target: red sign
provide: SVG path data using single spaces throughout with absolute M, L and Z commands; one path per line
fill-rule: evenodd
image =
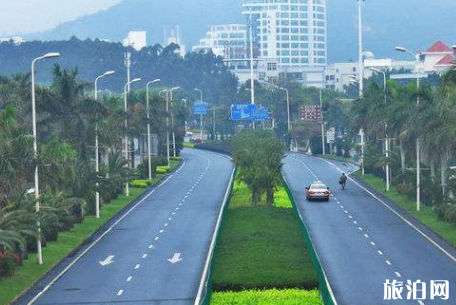
M 306 105 L 301 107 L 301 120 L 306 121 L 318 121 L 322 119 L 320 106 L 314 105 Z

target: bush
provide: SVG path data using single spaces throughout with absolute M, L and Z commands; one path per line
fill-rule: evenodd
M 145 180 L 134 180 L 131 182 L 131 186 L 133 187 L 142 188 L 146 188 L 152 184 L 153 180 L 143 179 Z
M 170 160 L 176 161 L 180 161 L 183 159 L 180 157 L 171 157 Z
M 159 174 L 166 174 L 172 169 L 168 166 L 158 166 L 156 169 L 156 173 Z
M 16 261 L 14 258 L 10 257 L 4 257 L 0 258 L 0 276 L 13 276 L 16 266 Z
M 153 157 L 151 163 L 152 169 L 152 173 L 153 177 L 157 172 L 156 173 L 156 168 L 160 166 L 166 166 L 168 165 L 167 158 L 165 157 Z M 141 163 L 138 167 L 138 176 L 144 179 L 149 177 L 149 170 L 148 161 L 146 160 L 145 162 Z M 174 156 L 170 159 L 174 160 Z M 181 160 L 179 159 L 181 158 L 177 157 L 175 158 Z

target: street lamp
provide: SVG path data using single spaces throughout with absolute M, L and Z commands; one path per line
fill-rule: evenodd
M 97 179 L 98 181 L 99 165 L 99 148 L 98 127 L 98 120 L 95 125 L 95 155 L 96 167 Z M 99 100 L 98 99 L 98 81 L 103 78 L 111 75 L 115 74 L 115 71 L 108 71 L 103 74 L 99 76 L 95 79 L 94 90 L 95 88 L 95 101 Z M 97 180 L 96 187 L 97 187 L 96 194 L 96 218 L 100 218 L 100 195 L 98 189 L 99 184 Z
M 45 59 L 50 59 L 60 57 L 60 53 L 52 52 L 53 53 L 48 53 L 40 57 L 36 58 L 32 61 L 31 67 L 32 89 L 32 115 L 33 137 L 33 147 L 35 159 L 37 159 L 38 155 L 37 139 L 36 106 L 35 80 L 35 65 L 37 61 Z M 40 210 L 39 193 L 39 173 L 38 164 L 35 165 L 34 183 L 36 203 L 35 209 L 37 214 L 38 214 Z M 42 265 L 43 263 L 42 253 L 41 234 L 41 224 L 38 216 L 37 219 L 37 256 L 38 264 Z
M 176 157 L 177 157 L 176 152 L 176 142 L 175 137 L 174 120 L 174 110 L 171 115 L 171 120 L 172 120 L 171 124 L 172 128 L 172 132 L 173 150 L 173 156 Z M 170 100 L 172 105 L 173 97 L 173 91 L 181 89 L 180 87 L 174 87 L 169 91 L 170 95 Z M 169 167 L 169 164 L 168 165 Z
M 386 105 L 387 103 L 387 76 L 385 71 L 373 67 L 369 67 L 368 69 L 374 72 L 383 74 L 384 92 L 384 99 Z M 389 163 L 387 160 L 386 169 L 386 191 L 390 191 L 390 170 Z M 386 135 L 385 144 L 385 155 L 388 160 L 389 157 L 389 139 L 388 135 Z M 386 130 L 388 127 L 387 122 L 386 125 Z
M 136 78 L 126 83 L 124 87 L 124 108 L 126 116 L 128 112 L 127 97 L 128 96 L 127 91 L 130 87 L 131 84 L 137 82 L 141 81 L 141 78 Z M 128 119 L 129 118 L 125 117 L 125 157 L 127 164 L 126 163 L 127 169 L 129 166 L 129 161 L 128 140 Z M 126 196 L 129 197 L 129 183 L 128 179 L 127 179 L 125 187 Z
M 287 117 L 288 131 L 289 133 L 292 129 L 291 121 L 290 108 L 290 101 L 289 90 L 286 88 L 278 86 L 272 83 L 267 82 L 265 83 L 279 90 L 285 91 L 286 92 L 287 104 Z
M 361 98 L 363 97 L 364 83 L 364 73 L 363 52 L 363 39 L 362 18 L 362 5 L 365 0 L 357 0 L 358 4 L 358 19 L 359 41 L 359 92 L 359 97 Z
M 166 132 L 166 136 L 167 156 L 167 161 L 169 167 L 170 165 L 170 153 L 169 124 L 169 116 L 167 115 L 166 122 L 167 131 Z M 159 94 L 166 92 L 166 110 L 167 114 L 169 113 L 169 103 L 170 97 L 172 101 L 172 93 L 173 91 L 181 89 L 180 87 L 175 87 L 166 90 L 162 90 Z M 174 143 L 173 141 L 174 154 L 175 156 L 175 142 L 174 129 L 173 131 L 173 137 Z
M 417 167 L 416 165 L 417 177 L 416 186 L 417 190 L 416 197 L 417 211 L 421 211 L 421 196 L 420 191 L 421 177 L 421 163 L 420 165 L 421 155 L 420 140 L 417 136 L 416 145 L 416 153 Z M 403 47 L 395 47 L 395 50 L 399 52 L 407 53 L 411 55 L 415 58 L 415 68 L 417 77 L 416 81 L 417 85 L 417 90 L 419 93 L 420 87 L 420 53 L 414 53 Z M 420 97 L 417 93 L 417 107 L 420 103 Z
M 149 95 L 149 86 L 153 84 L 161 81 L 161 79 L 154 79 L 154 80 L 147 83 L 146 86 L 146 92 L 147 98 L 146 96 L 147 104 L 147 121 L 148 119 L 147 126 L 147 135 L 148 141 L 147 139 L 148 151 L 148 162 L 149 180 L 153 179 L 152 178 L 152 174 L 151 145 L 151 137 L 150 116 L 150 104 L 149 100 L 150 96 Z
M 203 138 L 203 115 L 201 112 L 200 117 L 200 139 L 202 142 Z M 195 88 L 194 89 L 194 90 L 199 92 L 200 94 L 200 100 L 202 104 L 203 102 L 203 91 L 201 89 Z

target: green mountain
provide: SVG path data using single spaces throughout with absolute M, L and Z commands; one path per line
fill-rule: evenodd
M 241 4 L 243 0 L 126 0 L 112 8 L 62 24 L 50 31 L 34 34 L 27 37 L 46 40 L 67 39 L 74 35 L 81 39 L 90 38 L 98 38 L 121 41 L 130 30 L 148 30 L 149 44 L 163 43 L 164 25 L 180 24 L 184 43 L 188 48 L 197 43 L 211 24 L 236 23 L 246 21 L 241 12 Z M 377 57 L 388 56 L 397 56 L 393 50 L 394 45 L 402 44 L 414 50 L 425 49 L 439 39 L 451 44 L 456 43 L 454 24 L 454 13 L 456 9 L 456 1 L 452 0 L 365 0 L 364 19 L 365 44 L 366 50 L 372 50 Z M 357 0 L 327 0 L 328 22 L 328 43 L 329 61 L 338 61 L 357 60 Z

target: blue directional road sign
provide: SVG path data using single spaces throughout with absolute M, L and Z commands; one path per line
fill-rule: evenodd
M 264 107 L 258 107 L 257 105 L 247 104 L 236 104 L 231 106 L 231 119 L 239 121 L 239 120 L 260 121 L 267 121 L 268 119 L 268 109 Z
M 207 104 L 203 103 L 198 103 L 193 105 L 193 111 L 194 115 L 207 115 L 209 108 Z
M 239 121 L 240 120 L 250 120 L 251 116 L 252 105 L 246 104 L 236 104 L 231 106 L 231 119 Z
M 251 120 L 254 121 L 268 121 L 269 117 L 269 113 L 268 108 L 264 107 L 255 107 L 251 115 Z

